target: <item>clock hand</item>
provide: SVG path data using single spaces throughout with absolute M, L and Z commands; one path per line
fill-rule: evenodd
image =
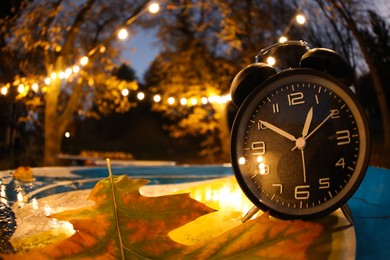
M 328 119 L 332 116 L 334 112 L 332 111 L 317 127 L 305 137 L 303 137 L 303 140 L 306 140 L 318 130 Z M 292 151 L 296 149 L 297 147 L 297 145 L 293 147 L 292 150 Z M 301 139 L 300 137 L 299 139 Z
M 305 164 L 304 153 L 304 149 L 300 149 L 301 151 L 302 162 L 303 170 L 303 175 L 304 183 L 306 183 L 306 169 Z
M 292 135 L 285 131 L 269 123 L 268 122 L 259 120 L 261 124 L 262 124 L 271 130 L 275 132 L 292 141 L 296 141 L 296 138 Z
M 311 107 L 307 115 L 304 125 L 302 132 L 302 137 L 305 138 L 307 136 L 310 126 L 313 116 L 313 107 Z

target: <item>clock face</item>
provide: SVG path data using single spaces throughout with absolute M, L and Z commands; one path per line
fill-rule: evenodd
M 329 214 L 348 200 L 356 190 L 363 178 L 368 165 L 370 144 L 367 122 L 362 109 L 355 99 L 353 93 L 336 80 L 326 74 L 308 69 L 292 69 L 281 72 L 270 78 L 254 90 L 241 106 L 234 123 L 232 133 L 232 164 L 238 181 L 243 191 L 254 204 L 264 210 L 269 210 L 272 215 L 283 218 L 297 218 L 308 219 Z

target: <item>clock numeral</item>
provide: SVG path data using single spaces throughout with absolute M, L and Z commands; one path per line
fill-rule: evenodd
M 290 94 L 288 96 L 288 102 L 290 106 L 302 104 L 303 104 L 306 102 L 302 99 L 304 99 L 304 96 L 302 92 L 298 92 Z
M 279 109 L 279 104 L 277 103 L 272 105 L 273 109 L 273 113 L 279 113 L 280 112 Z
M 258 130 L 260 130 L 269 129 L 262 123 L 261 123 L 260 119 L 258 122 Z
M 300 200 L 302 200 L 309 199 L 310 195 L 310 191 L 306 189 L 310 189 L 310 185 L 299 185 L 301 186 L 296 186 L 295 189 L 294 195 L 295 199 Z
M 282 194 L 283 192 L 283 185 L 281 184 L 272 184 L 273 187 L 279 187 L 279 193 Z
M 323 178 L 319 179 L 319 189 L 328 189 L 330 186 L 330 178 Z
M 251 147 L 252 150 L 256 152 L 253 152 L 252 155 L 261 155 L 265 154 L 266 150 L 265 146 L 265 142 L 263 141 L 260 141 L 256 142 L 252 142 Z
M 338 114 L 340 114 L 338 109 L 331 109 L 330 112 L 332 113 L 331 118 L 334 119 L 340 118 L 340 115 Z
M 344 170 L 345 166 L 345 162 L 344 158 L 340 158 L 335 165 L 336 166 L 342 167 Z
M 340 130 L 342 131 L 338 131 L 336 132 L 337 138 L 337 145 L 342 145 L 349 144 L 351 141 L 350 133 L 349 130 Z

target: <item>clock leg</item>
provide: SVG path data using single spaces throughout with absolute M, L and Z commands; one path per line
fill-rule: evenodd
M 342 211 L 346 218 L 350 223 L 352 226 L 353 224 L 353 219 L 352 212 L 347 204 L 346 203 L 342 205 L 341 208 Z
M 255 206 L 253 206 L 246 214 L 242 219 L 241 221 L 244 223 L 248 220 L 252 218 L 259 210 L 260 209 Z

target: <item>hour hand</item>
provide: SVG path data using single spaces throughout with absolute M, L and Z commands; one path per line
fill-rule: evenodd
M 265 121 L 259 120 L 261 124 L 262 124 L 271 130 L 275 132 L 292 141 L 296 141 L 296 138 L 294 136 L 287 132 L 269 123 Z

